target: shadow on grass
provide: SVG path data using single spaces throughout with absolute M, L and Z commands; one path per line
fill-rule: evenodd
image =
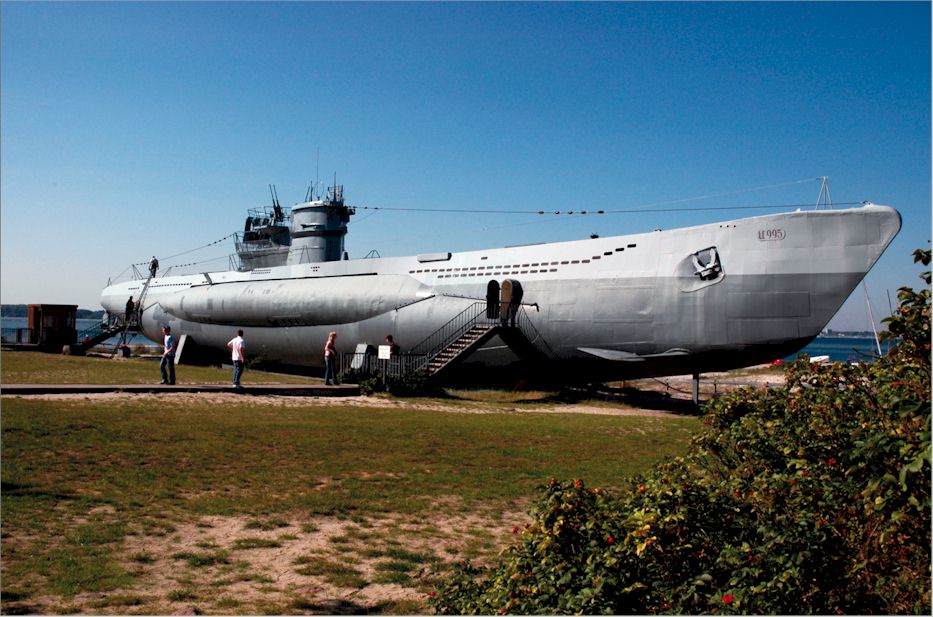
M 679 415 L 690 416 L 701 416 L 701 408 L 688 399 L 672 397 L 670 393 L 647 389 L 640 389 L 629 386 L 619 388 L 600 384 L 587 386 L 568 386 L 559 391 L 533 391 L 525 394 L 520 391 L 506 390 L 497 391 L 489 390 L 487 396 L 472 395 L 467 391 L 447 391 L 442 395 L 436 395 L 432 398 L 450 401 L 481 402 L 493 404 L 524 405 L 538 405 L 542 404 L 559 405 L 574 405 L 590 401 L 600 401 L 657 411 L 664 411 Z
M 578 403 L 584 400 L 599 400 L 657 411 L 664 411 L 679 415 L 690 416 L 698 416 L 702 414 L 702 400 L 700 405 L 695 405 L 691 400 L 672 397 L 669 393 L 650 390 L 642 390 L 632 387 L 624 387 L 618 388 L 601 385 L 595 388 L 574 388 L 568 389 L 561 393 L 561 401 L 567 403 Z
M 558 404 L 570 402 L 561 393 L 537 390 L 529 391 L 490 388 L 477 390 L 452 388 L 430 394 L 430 398 L 448 402 L 486 403 L 492 405 L 522 405 L 545 404 Z
M 4 600 L 2 614 L 7 615 L 27 615 L 42 614 L 42 609 L 38 607 L 27 604 L 8 604 Z
M 336 599 L 317 602 L 302 600 L 297 601 L 292 604 L 291 608 L 302 611 L 306 611 L 312 614 L 339 615 L 354 615 L 377 614 L 382 612 L 379 606 L 373 607 L 367 607 L 345 599 Z
M 57 491 L 51 491 L 46 487 L 42 488 L 27 484 L 21 484 L 13 482 L 0 482 L 0 492 L 5 498 L 18 497 L 27 497 L 43 499 L 62 500 L 74 500 L 80 498 L 77 494 L 67 489 L 60 489 Z
M 4 589 L 0 594 L 0 605 L 2 608 L 0 611 L 3 615 L 16 615 L 39 614 L 43 612 L 42 608 L 36 605 L 32 605 L 23 601 L 31 598 L 31 593 L 23 591 Z

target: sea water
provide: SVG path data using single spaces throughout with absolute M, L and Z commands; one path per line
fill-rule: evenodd
M 9 340 L 15 341 L 15 334 L 14 330 L 28 328 L 28 318 L 24 317 L 3 317 L 0 321 L 0 329 L 2 329 L 2 336 L 4 341 Z M 99 319 L 78 318 L 76 321 L 76 328 L 79 340 L 81 337 L 81 333 L 102 323 Z M 109 338 L 102 342 L 103 345 L 116 345 L 119 341 L 119 334 L 118 336 Z M 136 342 L 145 343 L 149 341 L 138 334 Z
M 859 362 L 873 361 L 878 355 L 878 347 L 874 338 L 844 337 L 818 337 L 799 352 L 787 357 L 785 361 L 793 360 L 800 354 L 807 354 L 811 357 L 822 356 L 829 356 L 830 360 L 836 361 Z M 885 355 L 892 345 L 888 342 L 881 342 L 881 355 Z

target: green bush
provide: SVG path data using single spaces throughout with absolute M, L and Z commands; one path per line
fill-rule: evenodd
M 355 383 L 359 385 L 362 394 L 367 395 L 378 392 L 387 392 L 395 396 L 404 397 L 423 396 L 432 395 L 438 392 L 437 387 L 430 380 L 426 371 L 419 371 L 396 376 L 389 376 L 384 379 L 381 374 L 373 374 L 355 369 L 349 369 L 341 375 L 341 380 L 345 383 Z
M 530 523 L 520 530 L 498 566 L 487 570 L 462 562 L 430 602 L 439 614 L 567 613 L 697 614 L 930 613 L 931 551 L 929 294 L 900 291 L 901 306 L 888 325 L 902 340 L 890 356 L 870 364 L 816 366 L 803 358 L 786 366 L 786 386 L 765 391 L 745 388 L 711 401 L 688 454 L 663 465 L 644 478 L 634 478 L 619 495 L 588 487 L 581 481 L 551 481 L 532 510 Z
M 426 396 L 436 394 L 438 390 L 434 383 L 430 380 L 427 371 L 418 371 L 416 372 L 408 373 L 395 377 L 389 377 L 386 382 L 387 391 L 395 396 L 403 397 L 422 396 Z
M 376 376 L 368 372 L 351 368 L 340 374 L 340 381 L 343 383 L 354 383 L 359 385 L 361 394 L 369 396 L 375 392 L 381 392 L 385 390 L 381 377 Z
M 896 355 L 923 363 L 930 369 L 931 351 L 930 309 L 931 283 L 931 272 L 927 271 L 920 276 L 927 285 L 919 292 L 903 286 L 898 292 L 899 305 L 894 315 L 882 321 L 887 325 L 887 331 L 881 334 L 883 339 L 899 341 L 894 351 Z M 931 262 L 931 251 L 918 249 L 914 253 L 914 261 L 928 267 Z

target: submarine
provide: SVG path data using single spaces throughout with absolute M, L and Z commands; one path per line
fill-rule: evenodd
M 112 315 L 122 315 L 128 297 L 139 298 L 133 322 L 146 337 L 161 344 L 161 327 L 168 324 L 179 341 L 179 361 L 183 361 L 187 347 L 223 353 L 237 329 L 244 329 L 249 355 L 287 366 L 322 368 L 322 348 L 329 332 L 337 332 L 339 352 L 374 350 L 391 334 L 397 355 L 423 358 L 412 366 L 427 369 L 433 357 L 445 353 L 469 331 L 485 324 L 481 344 L 464 345 L 469 363 L 493 366 L 530 361 L 544 374 L 569 381 L 601 381 L 728 370 L 772 361 L 799 351 L 820 333 L 900 231 L 901 215 L 893 208 L 866 202 L 854 208 L 798 210 L 653 232 L 458 252 L 444 251 L 399 257 L 349 259 L 345 250 L 346 226 L 356 209 L 343 203 L 343 187 L 334 185 L 324 197 L 297 203 L 288 214 L 273 197 L 273 210 L 250 215 L 237 245 L 238 267 L 231 270 L 140 278 L 108 285 L 101 293 L 100 304 Z

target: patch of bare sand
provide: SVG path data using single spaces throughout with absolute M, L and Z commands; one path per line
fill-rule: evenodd
M 688 375 L 660 377 L 609 383 L 607 388 L 593 390 L 593 396 L 609 399 L 607 405 L 594 405 L 586 403 L 498 405 L 478 401 L 458 400 L 448 402 L 435 400 L 405 399 L 375 396 L 335 396 L 321 397 L 307 396 L 245 395 L 234 393 L 131 393 L 121 392 L 78 394 L 5 395 L 1 397 L 16 396 L 39 400 L 49 400 L 111 402 L 115 401 L 182 405 L 195 401 L 221 405 L 240 405 L 244 403 L 273 407 L 296 408 L 330 407 L 337 406 L 482 414 L 499 413 L 572 413 L 620 416 L 641 416 L 664 415 L 669 413 L 654 397 L 676 401 L 688 401 L 692 399 L 692 377 Z M 700 382 L 700 394 L 702 401 L 743 386 L 759 387 L 778 387 L 784 384 L 783 373 L 751 370 L 747 372 L 721 372 L 704 374 Z
M 269 395 L 250 396 L 245 399 L 243 395 L 232 393 L 178 393 L 142 394 L 119 392 L 110 393 L 14 395 L 36 400 L 51 400 L 66 401 L 159 403 L 162 407 L 172 404 L 184 405 L 194 401 L 216 405 L 241 405 L 245 403 L 270 407 L 299 408 L 331 407 L 335 406 L 477 414 L 512 413 L 570 413 L 621 416 L 663 415 L 667 412 L 630 405 L 608 406 L 598 406 L 583 404 L 536 404 L 520 406 L 499 406 L 469 401 L 459 401 L 448 403 L 432 401 L 426 402 L 409 399 L 398 399 L 366 396 L 344 397 L 281 396 Z
M 137 589 L 145 589 L 155 602 L 144 607 L 161 614 L 188 614 L 191 608 L 202 613 L 233 610 L 238 613 L 258 614 L 306 608 L 373 610 L 390 603 L 422 610 L 433 579 L 447 568 L 447 564 L 469 556 L 471 544 L 483 544 L 491 557 L 507 544 L 514 528 L 528 522 L 527 514 L 514 512 L 427 515 L 415 521 L 393 516 L 355 521 L 318 516 L 295 516 L 260 530 L 249 525 L 257 519 L 245 516 L 205 516 L 193 522 L 178 525 L 168 537 L 128 536 L 121 550 L 121 561 L 138 576 Z M 400 551 L 423 556 L 422 563 L 413 563 L 403 583 L 379 582 L 380 566 Z M 341 584 L 342 578 L 328 574 L 336 565 L 347 567 L 357 574 L 349 583 Z M 191 558 L 218 562 L 202 566 L 192 565 Z M 262 540 L 274 545 L 257 548 L 237 548 L 246 545 L 259 545 Z M 322 574 L 307 574 L 308 569 Z

